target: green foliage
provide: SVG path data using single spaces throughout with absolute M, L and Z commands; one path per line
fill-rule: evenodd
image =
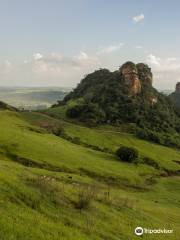
M 173 92 L 173 93 L 169 95 L 169 97 L 178 109 L 180 109 L 180 93 L 178 92 Z
M 141 138 L 147 140 L 160 144 L 167 146 L 173 147 L 177 147 L 180 148 L 180 135 L 176 133 L 172 132 L 172 133 L 161 132 L 150 130 L 147 128 L 137 128 L 136 135 Z
M 130 95 L 130 88 L 126 85 L 123 77 L 119 71 L 111 72 L 106 69 L 101 69 L 87 75 L 73 91 L 65 97 L 63 104 L 67 106 L 70 101 L 78 101 L 78 99 L 82 99 L 81 103 L 68 107 L 66 111 L 66 116 L 73 119 L 86 123 L 90 126 L 94 126 L 100 124 L 109 124 L 118 126 L 123 123 L 135 124 L 141 131 L 138 136 L 155 142 L 169 146 L 174 146 L 179 147 L 177 140 L 173 137 L 171 135 L 175 136 L 180 134 L 180 113 L 175 108 L 167 96 L 165 96 L 152 87 L 152 74 L 150 68 L 144 64 L 139 64 L 135 65 L 132 63 L 128 63 L 134 66 L 136 71 L 138 72 L 142 87 L 142 92 L 134 96 Z M 150 99 L 153 97 L 157 99 L 157 103 L 152 104 Z
M 105 114 L 102 109 L 99 108 L 98 104 L 93 103 L 89 102 L 91 103 L 86 103 L 73 106 L 67 109 L 66 113 L 67 117 L 71 118 L 75 118 L 80 120 L 81 121 L 86 122 L 89 126 L 93 126 L 100 123 L 103 123 L 104 117 L 105 119 Z
M 67 117 L 72 118 L 78 118 L 83 110 L 83 105 L 75 105 L 75 106 L 68 108 L 66 112 Z
M 144 157 L 142 160 L 142 162 L 153 167 L 157 169 L 160 169 L 159 164 L 153 159 L 148 157 Z
M 8 110 L 17 111 L 17 109 L 16 108 L 9 105 L 1 101 L 0 102 L 0 110 Z
M 139 154 L 137 149 L 123 146 L 121 147 L 116 151 L 116 155 L 118 156 L 120 160 L 127 162 L 135 162 L 137 159 Z

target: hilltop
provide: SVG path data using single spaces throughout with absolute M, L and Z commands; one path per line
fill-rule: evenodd
M 169 95 L 170 99 L 174 102 L 175 106 L 180 109 L 180 83 L 179 81 L 176 85 L 175 91 Z
M 153 141 L 162 144 L 170 146 L 179 146 L 180 139 L 179 135 L 180 131 L 180 118 L 178 113 L 168 97 L 157 91 L 153 86 L 153 75 L 148 65 L 142 63 L 136 64 L 130 62 L 126 62 L 116 71 L 112 72 L 106 69 L 101 69 L 85 76 L 75 89 L 64 98 L 64 100 L 53 106 L 55 109 L 60 108 L 66 108 L 66 116 L 70 119 L 85 123 L 89 126 L 94 126 L 102 124 L 109 124 L 117 126 L 124 124 L 133 124 L 136 133 L 139 137 Z M 53 110 L 48 111 L 53 113 Z
M 7 110 L 18 111 L 16 108 L 9 105 L 1 101 L 0 102 L 0 110 Z

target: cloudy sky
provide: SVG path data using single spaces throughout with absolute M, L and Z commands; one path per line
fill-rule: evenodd
M 143 62 L 147 63 L 151 67 L 154 74 L 154 86 L 160 89 L 173 89 L 176 82 L 180 80 L 180 33 L 179 29 L 180 17 L 179 11 L 180 7 L 180 1 L 178 0 L 109 0 L 12 0 L 0 0 L 0 86 L 55 86 L 74 87 L 84 75 L 99 68 L 108 68 L 113 71 L 126 61 Z

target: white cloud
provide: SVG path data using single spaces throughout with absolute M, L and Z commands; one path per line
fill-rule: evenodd
M 168 58 L 167 59 L 168 62 L 173 62 L 179 59 L 175 58 L 176 57 L 170 57 Z
M 84 52 L 80 52 L 77 56 L 67 57 L 57 53 L 52 53 L 48 55 L 43 55 L 39 53 L 34 54 L 31 62 L 33 70 L 33 71 L 38 72 L 43 72 L 56 73 L 58 74 L 64 71 L 68 71 L 77 70 L 81 70 L 91 68 L 100 65 L 100 62 L 98 58 L 93 56 L 89 56 L 88 54 Z
M 13 70 L 13 66 L 11 62 L 8 60 L 3 61 L 5 62 L 0 63 L 0 74 L 7 74 Z
M 101 67 L 101 63 L 99 59 L 96 55 L 90 55 L 85 52 L 81 52 L 76 55 L 72 56 L 65 56 L 61 54 L 57 53 L 44 54 L 38 53 L 33 54 L 31 60 L 25 60 L 22 67 L 24 72 L 28 72 L 32 74 L 32 79 L 36 79 L 43 84 L 48 82 L 48 85 L 53 85 L 70 86 L 74 85 L 81 80 L 84 75 L 92 71 Z
M 43 58 L 43 55 L 39 53 L 35 53 L 33 56 L 35 60 L 38 60 Z
M 155 66 L 160 65 L 161 58 L 160 60 L 160 58 L 155 56 L 156 55 L 151 54 L 149 56 L 148 54 L 147 61 L 147 62 L 153 65 L 157 65 Z
M 124 43 L 118 43 L 120 44 L 105 46 L 107 47 L 101 47 L 97 53 L 99 55 L 104 54 L 108 54 L 116 51 L 120 49 L 124 46 Z
M 146 60 L 147 62 L 148 63 L 155 69 L 162 72 L 175 71 L 179 71 L 180 69 L 180 59 L 174 57 L 162 58 L 156 56 L 152 54 L 148 55 L 148 56 Z
M 136 23 L 143 21 L 145 17 L 143 13 L 142 13 L 138 15 L 133 17 L 133 21 Z
M 140 49 L 144 48 L 140 45 L 135 46 L 136 49 Z
M 150 54 L 149 56 L 148 54 L 146 61 L 151 67 L 154 74 L 155 83 L 158 87 L 165 88 L 173 89 L 176 83 L 176 82 L 180 80 L 180 59 L 173 57 L 161 58 L 156 56 L 152 54 Z
M 88 59 L 88 57 L 87 53 L 83 52 L 79 52 L 81 53 L 76 57 L 80 60 L 84 60 Z

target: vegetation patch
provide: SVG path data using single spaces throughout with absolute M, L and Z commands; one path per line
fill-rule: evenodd
M 6 152 L 6 156 L 11 159 L 11 160 L 19 163 L 27 167 L 37 168 L 44 169 L 51 171 L 57 172 L 61 172 L 74 173 L 74 171 L 64 166 L 60 167 L 51 165 L 51 164 L 41 162 L 41 163 L 27 158 L 21 157 L 14 153 Z
M 82 168 L 78 169 L 83 173 L 92 178 L 96 180 L 101 183 L 107 184 L 109 186 L 117 188 L 123 188 L 121 189 L 127 188 L 136 190 L 143 191 L 149 190 L 149 186 L 146 184 L 147 180 L 147 179 L 144 178 L 144 181 L 140 182 L 142 183 L 129 182 L 128 179 L 124 178 L 117 176 L 119 177 L 104 175 L 98 174 L 92 171 L 88 171 L 87 169 Z
M 142 159 L 142 163 L 146 164 L 150 166 L 154 167 L 154 168 L 159 170 L 160 168 L 159 164 L 154 160 L 148 157 L 143 157 Z
M 76 202 L 75 203 L 75 207 L 80 210 L 84 210 L 90 208 L 92 204 L 93 201 L 97 199 L 97 189 L 95 185 L 91 186 L 89 186 L 85 188 L 81 188 L 81 186 L 78 191 L 78 198 Z
M 137 149 L 123 146 L 119 148 L 116 152 L 116 154 L 119 158 L 121 160 L 125 162 L 131 162 L 129 163 L 135 162 L 133 163 L 137 162 L 138 156 L 139 154 Z
M 26 180 L 28 184 L 36 188 L 40 191 L 41 197 L 41 199 L 45 198 L 45 197 L 49 199 L 53 204 L 58 205 L 68 205 L 70 204 L 70 200 L 66 197 L 65 191 L 65 187 L 63 183 L 61 183 L 57 182 L 55 178 L 49 176 L 44 175 L 34 178 L 27 178 L 27 180 Z

